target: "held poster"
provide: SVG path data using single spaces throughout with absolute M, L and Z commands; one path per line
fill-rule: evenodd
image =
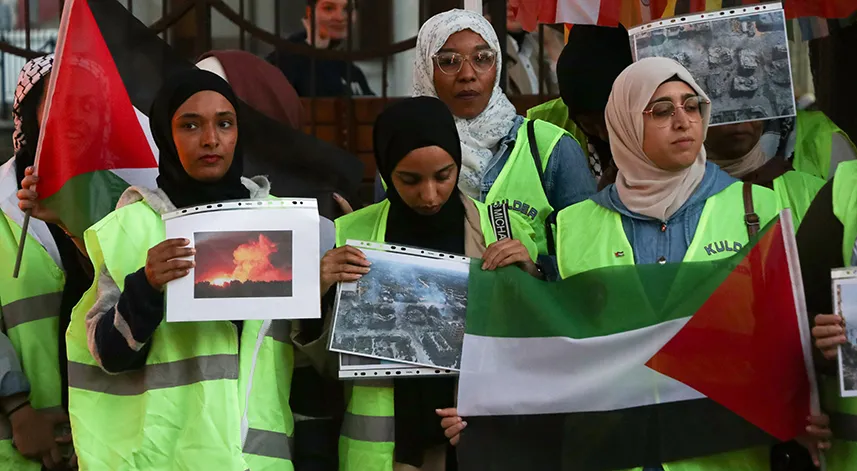
M 445 370 L 458 370 L 465 325 L 469 263 L 468 257 L 435 253 L 427 250 L 348 240 L 348 245 L 360 248 L 372 264 L 369 272 L 356 282 L 339 284 L 330 347 L 331 351 L 389 361 Z
M 833 312 L 844 319 L 848 343 L 840 345 L 838 355 L 838 368 L 840 384 L 840 397 L 857 397 L 857 268 L 842 268 L 832 270 L 831 275 L 833 299 Z
M 319 218 L 315 199 L 273 199 L 260 201 L 238 201 L 181 209 L 164 216 L 167 238 L 185 238 L 196 251 L 193 258 L 195 265 L 188 275 L 169 283 L 166 290 L 166 317 L 168 322 L 196 321 L 320 318 L 319 271 Z
M 763 120 L 795 116 L 796 110 L 784 12 L 780 3 L 769 3 L 659 20 L 628 30 L 635 60 L 651 57 L 664 57 L 674 59 L 686 68 L 712 101 L 711 126 L 756 120 Z

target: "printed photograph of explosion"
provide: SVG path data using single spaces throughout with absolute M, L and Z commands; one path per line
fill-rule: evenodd
M 194 233 L 194 244 L 196 249 L 194 283 L 194 298 L 211 298 L 292 297 L 292 231 L 236 231 L 234 232 L 202 232 Z

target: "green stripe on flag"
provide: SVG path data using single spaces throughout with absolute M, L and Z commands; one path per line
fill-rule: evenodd
M 590 338 L 626 332 L 693 315 L 754 247 L 762 236 L 777 222 L 776 218 L 735 256 L 717 261 L 607 267 L 593 270 L 553 283 L 538 280 L 514 266 L 494 271 L 482 271 L 481 261 L 473 260 L 469 277 L 466 333 L 471 335 L 517 338 L 549 337 Z
M 127 182 L 111 171 L 105 170 L 78 175 L 66 181 L 59 191 L 44 200 L 45 205 L 59 215 L 69 231 L 80 238 L 86 229 L 114 210 L 119 197 L 130 186 Z

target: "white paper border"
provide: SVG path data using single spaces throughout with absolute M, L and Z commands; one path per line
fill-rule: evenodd
M 456 377 L 459 375 L 458 371 L 435 368 L 419 367 L 402 363 L 386 362 L 380 359 L 378 364 L 364 365 L 344 365 L 342 361 L 343 357 L 348 354 L 338 353 L 338 378 L 342 380 L 367 380 L 390 379 L 398 377 L 412 377 L 441 376 Z
M 752 14 L 771 13 L 782 15 L 784 25 L 786 29 L 784 30 L 787 58 L 792 85 L 791 90 L 791 96 L 792 108 L 796 114 L 789 114 L 765 117 L 762 121 L 768 121 L 795 117 L 798 109 L 794 91 L 794 77 L 791 62 L 791 51 L 788 45 L 788 21 L 785 16 L 785 12 L 780 1 L 736 8 L 728 8 L 717 11 L 675 16 L 658 20 L 631 28 L 628 32 L 634 62 L 638 61 L 637 44 L 637 35 L 684 24 L 691 24 L 715 21 Z M 751 120 L 741 120 L 737 121 L 722 122 L 710 125 L 713 127 L 746 122 Z M 698 82 L 702 82 L 698 77 L 694 77 Z
M 288 199 L 250 200 L 226 202 L 181 209 L 164 215 L 166 238 L 184 238 L 190 240 L 189 248 L 194 246 L 194 233 L 203 232 L 260 231 L 292 231 L 292 295 L 288 297 L 259 297 L 194 299 L 193 292 L 195 268 L 186 276 L 168 283 L 166 287 L 166 322 L 284 319 L 320 318 L 319 255 L 319 218 L 316 199 Z M 223 213 L 227 218 L 211 216 L 216 212 Z
M 631 37 L 637 34 L 680 24 L 687 24 L 720 19 L 725 19 L 738 16 L 743 16 L 750 13 L 761 13 L 770 11 L 783 10 L 782 2 L 771 2 L 762 4 L 733 8 L 726 8 L 718 11 L 699 13 L 688 15 L 679 15 L 672 17 L 654 21 L 631 28 L 628 32 Z M 636 59 L 636 48 L 634 48 L 634 56 Z

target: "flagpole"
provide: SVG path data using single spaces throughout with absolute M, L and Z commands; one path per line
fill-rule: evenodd
M 792 286 L 793 296 L 800 334 L 801 346 L 810 389 L 810 415 L 817 416 L 821 414 L 820 398 L 814 359 L 812 351 L 812 335 L 807 320 L 809 316 L 806 305 L 805 294 L 801 273 L 797 244 L 795 238 L 795 230 L 790 209 L 784 209 L 779 214 L 786 255 Z M 826 458 L 823 450 L 817 450 L 821 471 L 827 471 Z
M 13 278 L 18 278 L 21 264 L 23 256 L 25 243 L 28 232 L 28 228 L 31 216 L 31 210 L 27 209 L 24 216 L 20 240 L 18 245 L 18 249 L 15 263 L 13 273 Z

